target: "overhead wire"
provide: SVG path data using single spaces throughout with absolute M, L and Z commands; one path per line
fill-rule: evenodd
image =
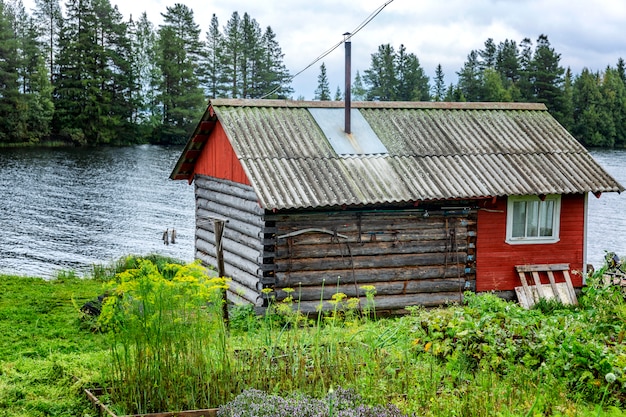
M 327 56 L 355 35 L 372 21 L 385 7 L 395 0 L 388 0 L 375 10 L 351 32 L 346 33 L 342 40 L 321 54 L 305 67 L 292 76 L 288 77 L 288 82 L 290 82 L 302 73 Z M 282 88 L 282 84 L 260 97 L 261 100 L 273 94 Z

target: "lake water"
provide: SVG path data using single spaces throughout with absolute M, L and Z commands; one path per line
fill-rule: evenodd
M 57 270 L 75 270 L 83 273 L 89 271 L 93 264 L 107 264 L 125 255 L 156 253 L 188 261 L 193 260 L 194 232 L 194 205 L 193 186 L 184 181 L 171 181 L 169 175 L 183 148 L 178 147 L 144 146 L 123 148 L 73 149 L 0 149 L 0 192 L 2 212 L 0 219 L 0 273 L 49 277 Z M 165 245 L 162 239 L 163 231 L 176 229 L 176 244 Z
M 0 273 L 49 277 L 59 270 L 74 270 L 80 273 L 88 272 L 94 264 L 107 264 L 125 255 L 156 253 L 188 261 L 193 260 L 194 234 L 194 203 L 193 188 L 184 181 L 172 181 L 168 177 L 183 148 L 144 145 L 135 147 L 91 149 L 0 149 L 0 197 L 2 212 L 0 219 Z M 626 256 L 626 196 L 608 192 L 597 199 L 591 195 L 589 199 L 588 261 L 598 267 L 602 264 L 605 249 Z M 592 154 L 617 180 L 626 186 L 626 151 L 593 150 Z M 163 245 L 162 237 L 164 230 L 173 228 L 177 231 L 176 244 Z

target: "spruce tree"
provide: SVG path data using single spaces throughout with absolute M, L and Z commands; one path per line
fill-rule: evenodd
M 131 94 L 132 111 L 131 120 L 137 127 L 139 137 L 144 141 L 148 139 L 153 129 L 159 125 L 162 118 L 162 113 L 158 104 L 156 88 L 160 79 L 160 69 L 157 65 L 157 35 L 153 24 L 148 20 L 146 12 L 142 12 L 138 21 L 131 20 L 129 24 L 129 36 L 132 53 L 130 59 L 130 71 L 132 75 Z
M 318 76 L 318 83 L 317 87 L 315 91 L 314 100 L 326 101 L 330 100 L 331 96 L 325 63 L 322 63 L 320 67 L 320 72 Z
M 436 68 L 435 75 L 433 90 L 433 100 L 437 102 L 443 101 L 446 94 L 446 87 L 444 77 L 444 75 L 441 64 L 438 64 Z
M 458 85 L 464 97 L 468 101 L 483 101 L 482 80 L 482 74 L 478 57 L 478 52 L 474 50 L 470 52 L 464 65 L 460 72 L 458 72 Z
M 334 96 L 334 101 L 342 101 L 343 99 L 343 94 L 341 89 L 338 85 Z
M 260 74 L 257 87 L 258 93 L 255 97 L 277 98 L 286 99 L 293 93 L 293 89 L 290 85 L 291 77 L 284 63 L 284 55 L 281 48 L 276 39 L 276 35 L 269 25 L 263 34 L 262 39 L 263 57 L 260 64 Z
M 359 71 L 357 69 L 355 77 L 351 87 L 352 99 L 355 101 L 365 101 L 366 99 L 367 92 L 363 84 L 363 81 Z
M 223 70 L 223 66 L 222 57 L 224 45 L 224 37 L 220 31 L 218 17 L 213 13 L 210 24 L 209 29 L 206 33 L 206 37 L 203 64 L 200 69 L 201 81 L 204 87 L 206 96 L 210 98 L 216 98 L 222 96 L 224 89 L 220 77 Z
M 26 128 L 20 116 L 20 109 L 22 105 L 19 88 L 18 79 L 18 47 L 16 35 L 13 29 L 15 22 L 15 17 L 2 1 L 0 1 L 0 143 L 18 142 L 25 133 Z
M 227 86 L 225 93 L 225 97 L 240 98 L 240 93 L 239 89 L 240 83 L 239 77 L 241 73 L 243 42 L 241 23 L 241 19 L 238 12 L 233 12 L 224 29 L 224 38 L 223 59 L 222 75 L 220 81 Z

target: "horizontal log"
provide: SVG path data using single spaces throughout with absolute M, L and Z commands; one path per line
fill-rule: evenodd
M 226 273 L 226 277 L 229 278 L 243 286 L 247 287 L 253 291 L 256 291 L 259 284 L 259 277 L 241 269 L 234 265 L 229 264 L 224 266 L 227 270 Z M 196 250 L 195 257 L 203 262 L 204 265 L 215 267 L 216 263 L 216 259 L 210 254 L 200 250 Z
M 251 238 L 258 238 L 262 230 L 262 227 L 258 225 L 253 225 L 234 218 L 229 218 L 225 228 L 229 230 L 234 230 Z M 208 218 L 217 217 L 223 217 L 222 213 L 216 212 L 201 208 L 196 208 L 196 227 L 204 229 L 213 232 L 213 222 Z M 206 219 L 204 221 L 198 219 Z
M 260 306 L 264 303 L 260 293 L 254 289 L 251 289 L 246 286 L 241 284 L 233 279 L 227 284 L 229 285 L 228 292 L 228 298 L 234 301 L 245 301 L 252 304 L 256 306 Z
M 401 233 L 396 231 L 388 232 L 379 231 L 359 234 L 356 230 L 347 230 L 337 231 L 337 238 L 331 234 L 319 232 L 304 233 L 299 235 L 287 237 L 280 237 L 285 235 L 280 232 L 277 241 L 277 245 L 288 245 L 290 241 L 292 245 L 307 245 L 324 244 L 340 242 L 346 242 L 358 244 L 362 243 L 383 242 L 412 242 L 421 241 L 425 242 L 434 241 L 449 241 L 452 235 L 444 229 L 430 229 L 421 231 L 412 230 Z M 454 240 L 458 242 L 466 241 L 468 237 L 468 230 L 463 228 L 455 231 Z
M 263 218 L 261 216 L 235 208 L 220 204 L 219 202 L 202 199 L 198 199 L 196 202 L 196 221 L 207 220 L 212 220 L 210 219 L 204 219 L 200 217 L 199 209 L 203 209 L 216 214 L 221 218 L 224 218 L 228 220 L 235 219 L 247 224 L 258 227 L 262 227 L 264 224 Z
M 258 232 L 253 235 L 248 235 L 232 228 L 230 220 L 225 226 L 223 232 L 223 237 L 232 241 L 255 249 L 259 252 L 261 252 L 263 248 L 262 242 Z M 203 236 L 214 235 L 214 228 L 213 224 L 205 224 L 203 225 L 199 225 L 196 230 L 196 235 L 203 232 Z M 214 240 L 212 237 L 211 242 Z
M 290 247 L 281 245 L 277 247 L 275 257 L 277 261 L 286 259 L 290 259 L 294 262 L 301 258 L 316 258 L 350 256 L 392 256 L 399 254 L 436 253 L 450 251 L 452 248 L 444 241 L 431 241 L 377 242 L 359 243 L 340 242 L 315 245 L 294 245 Z M 465 252 L 467 249 L 467 242 L 459 242 L 453 246 L 455 250 Z
M 230 181 L 199 175 L 195 179 L 196 189 L 200 188 L 223 194 L 238 196 L 252 202 L 258 202 L 258 197 L 251 186 Z
M 431 265 L 460 264 L 465 264 L 467 257 L 466 253 L 462 252 L 454 252 L 449 254 L 439 253 L 411 254 L 399 254 L 392 256 L 350 256 L 330 258 L 298 258 L 297 262 L 290 262 L 289 259 L 281 260 L 275 259 L 276 272 L 297 271 L 324 271 L 340 269 L 345 269 L 351 267 L 357 270 L 361 269 L 395 267 L 410 267 Z
M 264 213 L 264 210 L 260 207 L 256 201 L 250 201 L 240 197 L 226 194 L 222 194 L 206 189 L 198 188 L 196 191 L 196 200 L 200 200 L 213 201 L 230 208 L 239 210 L 253 214 L 261 217 Z
M 461 264 L 459 265 L 453 264 L 445 268 L 441 265 L 416 266 L 408 268 L 380 268 L 376 267 L 363 270 L 356 271 L 349 268 L 345 269 L 338 269 L 326 271 L 317 271 L 313 273 L 308 271 L 292 272 L 277 272 L 275 279 L 277 287 L 286 287 L 297 288 L 301 286 L 319 286 L 324 282 L 328 285 L 335 285 L 339 281 L 352 282 L 356 279 L 359 285 L 368 284 L 382 280 L 389 281 L 398 281 L 443 278 L 445 273 L 445 277 L 449 277 L 453 278 L 461 276 L 465 276 L 465 266 Z
M 423 293 L 458 292 L 462 293 L 465 288 L 465 278 L 459 278 L 436 279 L 418 280 L 396 281 L 379 281 L 366 283 L 375 287 L 376 291 L 376 297 L 381 297 L 393 295 L 401 295 Z M 331 282 L 324 286 L 306 287 L 295 287 L 292 295 L 294 299 L 304 301 L 313 301 L 322 299 L 329 300 L 335 293 L 342 293 L 352 298 L 357 297 L 363 297 L 367 294 L 362 288 L 364 284 L 349 282 L 349 280 L 345 280 L 339 284 Z M 288 294 L 282 290 L 284 287 L 276 289 L 275 293 L 277 300 L 283 300 Z
M 375 309 L 378 311 L 391 311 L 404 309 L 408 306 L 417 306 L 434 307 L 449 304 L 457 304 L 462 302 L 462 295 L 457 292 L 444 292 L 440 293 L 425 293 L 405 295 L 380 297 L 374 299 L 375 303 Z M 321 301 L 303 301 L 299 303 L 299 310 L 305 314 L 315 314 Z M 331 311 L 336 307 L 327 301 L 324 301 L 322 307 L 324 311 Z M 366 300 L 361 299 L 361 305 L 365 305 Z
M 238 269 L 242 271 L 246 272 L 252 276 L 258 276 L 257 274 L 259 270 L 259 265 L 244 258 L 234 253 L 228 251 L 224 251 L 225 272 L 228 276 L 232 276 L 233 273 L 232 268 Z M 215 256 L 215 246 L 201 239 L 196 239 L 196 252 L 201 251 L 213 257 Z
M 350 221 L 360 218 L 362 222 L 369 221 L 375 221 L 382 218 L 389 218 L 393 219 L 402 216 L 407 218 L 418 219 L 445 218 L 476 218 L 476 210 L 471 210 L 467 213 L 460 213 L 450 214 L 450 211 L 446 211 L 434 209 L 398 209 L 394 210 L 358 210 L 352 211 L 344 210 L 302 211 L 284 213 L 267 213 L 268 219 L 274 220 L 278 222 L 300 222 L 317 217 L 325 217 L 331 219 L 342 219 Z M 424 215 L 427 210 L 428 215 Z
M 252 263 L 257 263 L 261 254 L 261 248 L 253 248 L 232 240 L 227 236 L 222 236 L 222 245 L 225 256 L 228 254 L 236 254 L 242 258 Z M 196 229 L 196 241 L 201 240 L 209 244 L 214 253 L 216 253 L 216 247 L 215 236 L 213 233 L 200 229 Z

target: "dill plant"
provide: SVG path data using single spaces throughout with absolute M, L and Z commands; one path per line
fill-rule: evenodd
M 117 274 L 109 286 L 110 296 L 104 300 L 100 321 L 103 328 L 109 330 L 112 361 L 110 385 L 112 402 L 126 412 L 141 413 L 168 410 L 179 410 L 205 408 L 225 401 L 225 391 L 231 388 L 216 381 L 227 381 L 230 374 L 230 356 L 228 352 L 225 324 L 222 317 L 222 296 L 226 283 L 224 278 L 208 277 L 203 267 L 196 263 L 188 265 L 166 264 L 161 270 L 150 260 L 140 260 L 136 267 Z

